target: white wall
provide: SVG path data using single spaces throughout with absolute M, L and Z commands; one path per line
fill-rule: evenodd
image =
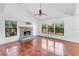
M 44 20 L 40 20 L 39 31 L 39 35 L 53 38 L 57 38 L 60 39 L 74 42 L 78 42 L 79 44 L 79 35 L 78 37 L 79 33 L 79 16 L 73 16 L 71 17 L 67 17 L 58 19 Z M 55 35 L 43 34 L 41 31 L 41 25 L 45 23 L 45 24 L 49 24 L 53 23 L 62 22 L 63 20 L 64 24 L 64 36 Z
M 37 24 L 37 20 L 35 19 L 31 16 L 26 13 L 21 7 L 16 4 L 6 4 L 6 6 L 3 14 L 1 14 L 0 19 L 0 44 L 2 44 L 15 41 L 19 40 L 19 29 L 18 25 L 24 22 L 28 22 L 26 21 L 32 22 L 33 30 L 33 35 L 37 35 L 38 33 L 37 26 L 38 28 Z M 9 37 L 6 38 L 5 35 L 5 20 L 10 20 L 17 21 L 17 30 L 18 28 L 17 32 L 17 36 Z

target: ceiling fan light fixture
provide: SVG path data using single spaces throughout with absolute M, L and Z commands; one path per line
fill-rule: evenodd
M 41 4 L 40 2 L 40 7 L 39 12 L 34 15 L 35 16 L 40 16 L 44 15 L 47 16 L 47 14 L 43 13 L 42 14 Z

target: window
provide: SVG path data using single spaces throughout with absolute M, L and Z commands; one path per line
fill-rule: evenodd
M 54 34 L 54 24 L 50 25 L 48 25 L 48 34 Z
M 48 25 L 44 24 L 42 26 L 42 33 L 47 33 L 47 26 Z
M 64 22 L 59 22 L 61 23 L 50 24 L 52 25 L 43 24 L 42 27 L 42 33 L 47 34 L 49 34 L 54 35 L 52 34 L 56 35 L 59 35 L 64 36 Z
M 17 22 L 16 21 L 12 21 L 6 20 L 5 23 L 5 36 L 8 37 L 12 36 L 17 35 Z
M 64 35 L 64 23 L 58 23 L 60 24 L 55 24 L 55 34 L 58 35 Z

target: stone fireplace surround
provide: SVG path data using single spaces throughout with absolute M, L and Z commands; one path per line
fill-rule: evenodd
M 19 37 L 20 35 L 19 39 L 20 41 L 29 39 L 33 38 L 33 31 L 32 26 L 21 26 L 19 27 L 20 31 L 19 31 L 20 33 Z

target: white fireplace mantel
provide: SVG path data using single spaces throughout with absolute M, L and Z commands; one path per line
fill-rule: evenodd
M 20 28 L 32 27 L 32 25 L 30 25 L 23 23 L 25 24 L 20 24 L 19 27 Z

